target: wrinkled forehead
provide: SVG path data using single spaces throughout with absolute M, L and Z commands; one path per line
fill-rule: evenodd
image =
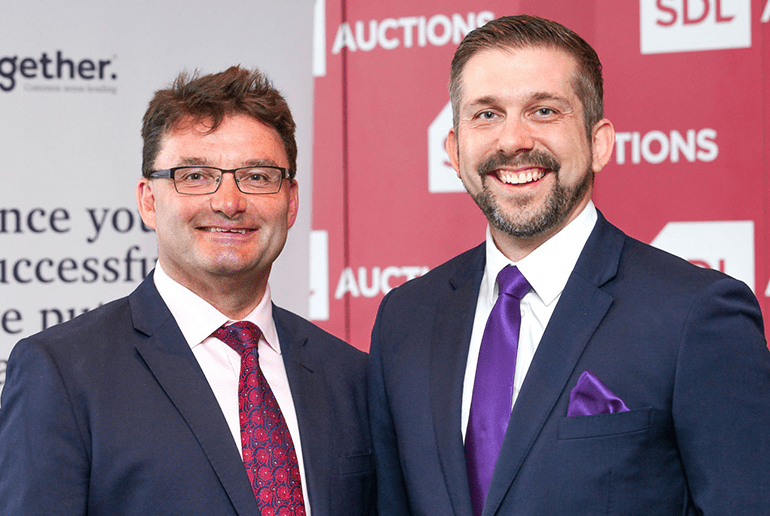
M 220 163 L 228 162 L 233 166 L 245 166 L 253 162 L 269 160 L 277 166 L 288 167 L 288 158 L 284 143 L 276 129 L 257 118 L 247 115 L 238 114 L 224 117 L 217 125 L 211 118 L 198 118 L 189 116 L 179 120 L 162 135 L 156 162 L 170 160 L 177 162 L 185 161 L 189 164 L 207 164 L 216 166 Z
M 277 134 L 277 129 L 260 118 L 249 113 L 237 111 L 223 113 L 220 117 L 205 113 L 198 114 L 194 113 L 185 113 L 168 123 L 163 136 L 192 131 L 202 134 L 209 134 L 215 132 L 224 124 L 235 119 L 239 119 L 246 120 L 257 123 L 276 132 Z
M 522 46 L 518 47 L 498 47 L 480 50 L 472 55 L 464 65 L 460 79 L 460 104 L 464 103 L 481 94 L 497 94 L 502 84 L 524 91 L 530 88 L 536 92 L 540 89 L 553 91 L 569 97 L 577 97 L 578 62 L 572 54 L 557 47 L 545 46 Z

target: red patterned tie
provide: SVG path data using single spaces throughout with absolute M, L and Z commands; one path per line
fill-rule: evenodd
M 239 407 L 243 460 L 262 516 L 304 516 L 305 512 L 299 468 L 295 449 L 287 426 L 276 399 L 259 366 L 257 347 L 261 331 L 255 324 L 243 321 L 218 329 L 212 335 L 227 344 L 241 355 L 241 366 L 239 382 Z

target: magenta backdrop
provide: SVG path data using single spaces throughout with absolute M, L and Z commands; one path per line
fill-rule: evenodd
M 768 206 L 767 160 L 770 41 L 767 36 L 770 0 L 618 0 L 479 1 L 397 0 L 382 2 L 326 0 L 326 72 L 315 81 L 313 208 L 312 229 L 327 236 L 328 269 L 320 274 L 329 291 L 322 301 L 329 315 L 311 315 L 319 325 L 365 351 L 379 302 L 386 291 L 483 241 L 485 220 L 448 167 L 442 145 L 451 121 L 446 86 L 451 58 L 461 36 L 476 26 L 501 15 L 528 13 L 555 19 L 581 34 L 598 52 L 605 69 L 605 111 L 619 133 L 612 161 L 597 178 L 594 200 L 607 218 L 633 237 L 671 251 L 697 264 L 720 269 L 750 284 L 768 312 L 767 210 Z

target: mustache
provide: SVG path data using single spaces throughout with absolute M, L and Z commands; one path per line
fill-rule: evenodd
M 481 162 L 478 168 L 478 173 L 482 176 L 488 175 L 498 168 L 505 167 L 515 168 L 530 167 L 538 167 L 558 173 L 561 167 L 557 159 L 550 153 L 538 150 L 532 150 L 513 156 L 504 152 L 498 152 L 488 157 Z

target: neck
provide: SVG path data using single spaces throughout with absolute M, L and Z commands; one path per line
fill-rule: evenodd
M 591 198 L 590 195 L 586 195 L 576 206 L 571 209 L 568 215 L 565 219 L 555 226 L 540 233 L 524 238 L 514 236 L 498 228 L 490 222 L 489 226 L 491 235 L 497 248 L 509 259 L 515 263 L 521 260 L 565 228 L 581 214 L 589 203 Z
M 241 320 L 254 310 L 262 300 L 267 290 L 267 280 L 269 276 L 269 270 L 264 274 L 251 278 L 245 278 L 241 275 L 231 276 L 218 276 L 202 275 L 198 277 L 181 276 L 169 270 L 164 266 L 164 270 L 168 276 L 200 297 L 229 318 L 235 320 Z
M 552 234 L 544 235 L 538 235 L 528 238 L 520 238 L 514 237 L 497 229 L 493 226 L 490 226 L 490 232 L 495 245 L 500 251 L 505 256 L 514 263 L 518 262 L 524 258 L 553 236 Z

